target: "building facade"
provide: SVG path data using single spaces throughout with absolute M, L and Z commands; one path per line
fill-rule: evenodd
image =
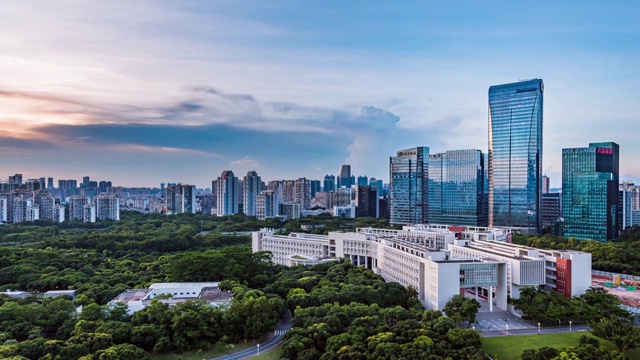
M 559 221 L 562 217 L 562 193 L 542 193 L 542 224 L 543 228 L 549 228 L 553 229 L 555 223 Z
M 541 196 L 542 172 L 543 96 L 544 86 L 541 78 L 515 83 L 493 86 L 489 89 L 489 226 L 502 226 L 519 229 L 523 233 L 539 233 L 541 229 Z
M 399 150 L 396 157 L 390 157 L 390 193 L 389 197 L 390 203 L 390 224 L 416 224 L 428 222 L 428 182 L 429 172 L 428 165 L 429 147 L 417 147 L 400 151 Z
M 591 272 L 591 254 L 569 251 L 548 251 L 507 243 L 496 239 L 506 239 L 505 230 L 477 227 L 453 227 L 445 225 L 404 226 L 402 230 L 360 228 L 354 232 L 330 232 L 328 236 L 297 233 L 278 235 L 268 228 L 252 234 L 252 251 L 271 251 L 275 263 L 287 266 L 298 265 L 309 265 L 346 259 L 354 264 L 371 269 L 388 281 L 394 281 L 406 287 L 411 286 L 418 292 L 418 298 L 427 309 L 441 310 L 453 296 L 468 290 L 485 295 L 489 300 L 487 305 L 493 310 L 493 297 L 497 308 L 507 310 L 507 296 L 518 298 L 520 289 L 525 286 L 541 286 L 550 291 L 558 291 L 568 297 L 583 294 L 591 285 L 591 279 L 582 275 Z
M 260 176 L 254 171 L 249 171 L 243 180 L 243 209 L 244 213 L 248 216 L 256 216 L 256 199 L 258 195 L 262 189 L 262 182 Z
M 324 179 L 323 188 L 322 190 L 325 192 L 335 191 L 336 187 L 336 179 L 334 175 L 325 175 Z
M 481 150 L 470 149 L 468 150 L 454 150 L 443 153 L 429 155 L 428 198 L 428 222 L 465 225 L 488 226 L 488 206 L 485 194 L 484 160 Z
M 120 220 L 120 212 L 119 199 L 116 195 L 112 194 L 102 194 L 96 197 L 96 216 L 97 220 L 113 220 L 117 221 Z
M 368 217 L 379 218 L 380 216 L 379 212 L 378 195 L 378 189 L 374 187 L 368 186 L 357 186 L 357 217 Z
M 89 204 L 89 198 L 84 195 L 74 195 L 69 197 L 68 202 L 69 217 L 69 221 L 84 221 L 84 206 Z
M 590 143 L 588 148 L 568 148 L 562 150 L 562 212 L 564 220 L 564 237 L 573 237 L 580 240 L 593 240 L 602 241 L 615 240 L 619 233 L 619 223 L 618 218 L 621 213 L 619 206 L 619 145 L 613 142 L 606 142 L 602 143 Z
M 166 215 L 174 215 L 180 213 L 189 213 L 196 214 L 196 187 L 193 185 L 186 185 L 179 184 L 170 186 L 166 187 L 165 202 Z
M 226 216 L 238 213 L 239 209 L 239 183 L 238 179 L 231 170 L 225 170 L 217 180 L 216 186 L 217 198 L 217 205 L 216 210 L 217 216 Z
M 256 201 L 256 216 L 257 220 L 264 220 L 267 218 L 273 218 L 279 216 L 279 209 L 277 196 L 275 191 L 271 190 L 266 190 L 261 192 L 261 194 L 257 196 Z

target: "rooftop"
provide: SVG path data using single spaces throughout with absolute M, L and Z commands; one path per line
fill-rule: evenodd
M 131 301 L 139 301 L 143 299 L 150 291 L 149 289 L 130 289 L 132 290 L 127 290 L 123 293 L 119 295 L 112 301 L 117 302 L 118 302 L 126 304 Z
M 172 283 L 155 283 L 150 285 L 149 288 L 151 290 L 175 289 L 180 289 L 195 288 L 214 287 L 218 287 L 219 282 L 186 282 L 182 283 L 174 282 Z

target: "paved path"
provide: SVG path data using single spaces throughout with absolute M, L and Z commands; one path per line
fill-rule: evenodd
M 507 333 L 505 328 L 498 330 L 479 330 L 484 337 L 490 337 L 518 335 L 533 335 L 538 334 L 538 328 L 517 329 L 513 329 L 509 328 Z M 587 325 L 578 325 L 570 327 L 568 326 L 556 327 L 544 327 L 540 328 L 540 334 L 563 333 L 570 332 L 584 332 L 589 330 L 591 328 Z
M 292 327 L 291 323 L 292 319 L 290 311 L 287 310 L 281 323 L 277 327 L 272 337 L 268 340 L 258 345 L 260 353 L 263 353 L 272 349 L 280 345 L 283 337 Z M 216 358 L 214 360 L 236 360 L 254 357 L 258 355 L 258 346 L 254 346 L 254 347 Z

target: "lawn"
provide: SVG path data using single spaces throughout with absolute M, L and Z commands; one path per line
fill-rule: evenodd
M 581 335 L 587 335 L 593 337 L 589 332 L 572 332 L 568 333 L 534 335 L 522 336 L 510 336 L 483 338 L 483 350 L 495 360 L 511 360 L 520 359 L 523 350 L 544 347 L 560 348 L 577 346 Z M 640 359 L 640 352 L 636 350 L 624 352 L 631 359 Z M 609 342 L 603 339 L 597 338 L 601 344 L 610 350 L 615 350 L 615 346 Z
M 247 343 L 229 344 L 224 345 L 220 344 L 216 344 L 216 346 L 206 351 L 195 351 L 185 352 L 181 354 L 170 353 L 156 354 L 152 354 L 151 357 L 154 360 L 196 360 L 209 359 L 246 349 L 250 347 L 255 347 L 255 343 L 249 340 Z

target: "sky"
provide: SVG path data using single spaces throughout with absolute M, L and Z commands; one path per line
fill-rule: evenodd
M 561 187 L 561 148 L 586 146 L 591 142 L 614 141 L 621 145 L 621 179 L 640 182 L 640 41 L 639 2 L 607 2 L 419 1 L 383 2 L 361 1 L 124 1 L 11 1 L 0 8 L 0 179 L 20 172 L 27 178 L 81 179 L 110 180 L 116 185 L 158 187 L 161 182 L 181 182 L 206 187 L 226 169 L 241 177 L 253 169 L 265 180 L 307 178 L 322 180 L 325 174 L 337 174 L 340 164 L 351 164 L 353 174 L 388 180 L 389 157 L 399 150 L 427 145 L 432 153 L 471 148 L 488 150 L 488 86 L 535 78 L 544 79 L 543 167 L 554 187 Z

